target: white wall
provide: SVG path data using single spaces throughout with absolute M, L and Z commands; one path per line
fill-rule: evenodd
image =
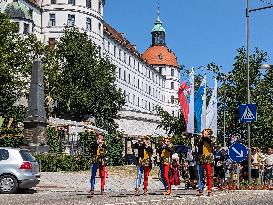
M 108 57 L 112 63 L 117 66 L 116 75 L 117 73 L 117 86 L 122 89 L 123 93 L 125 89 L 127 103 L 124 108 L 130 110 L 136 110 L 144 112 L 152 112 L 156 106 L 162 106 L 163 102 L 164 88 L 162 85 L 165 80 L 164 76 L 160 75 L 155 69 L 150 66 L 137 56 L 133 54 L 127 49 L 122 46 L 114 40 L 105 35 L 104 44 L 104 55 Z M 124 70 L 126 75 L 124 80 Z M 124 52 L 126 57 L 124 61 L 124 59 Z M 148 108 L 150 103 L 150 109 Z M 139 82 L 139 88 L 138 85 L 138 80 Z M 149 91 L 149 86 L 150 88 L 150 94 Z
M 86 31 L 86 19 L 89 18 L 91 19 L 91 26 L 92 28 L 90 32 L 88 32 L 95 44 L 96 44 L 102 48 L 103 46 L 103 6 L 101 3 L 101 10 L 99 13 L 99 4 L 100 0 L 91 0 L 92 4 L 91 8 L 86 8 L 86 1 L 80 0 L 76 0 L 75 5 L 76 6 L 68 4 L 68 0 L 57 0 L 56 4 L 51 4 L 49 0 L 44 0 L 42 4 L 43 13 L 42 18 L 42 32 L 45 36 L 45 41 L 48 41 L 49 38 L 58 38 L 63 34 L 63 29 L 67 26 L 68 18 L 68 14 L 75 15 L 75 26 L 83 31 Z M 55 14 L 55 22 L 56 22 L 55 26 L 49 26 L 49 14 Z

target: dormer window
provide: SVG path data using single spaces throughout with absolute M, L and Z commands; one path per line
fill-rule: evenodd
M 158 56 L 159 59 L 162 60 L 162 54 L 161 52 Z

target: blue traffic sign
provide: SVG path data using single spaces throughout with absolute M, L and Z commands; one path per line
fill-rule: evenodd
M 229 157 L 232 161 L 237 162 L 241 162 L 245 160 L 248 154 L 248 150 L 246 146 L 240 143 L 236 142 L 234 143 L 229 147 L 228 152 Z
M 257 109 L 256 104 L 241 104 L 239 107 L 239 113 L 240 119 L 240 123 L 249 122 L 253 122 L 257 121 Z

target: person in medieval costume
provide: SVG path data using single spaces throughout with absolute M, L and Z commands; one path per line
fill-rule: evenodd
M 106 173 L 106 159 L 107 147 L 105 143 L 104 134 L 100 132 L 101 133 L 97 133 L 96 140 L 96 141 L 91 144 L 92 155 L 91 158 L 91 170 L 90 187 L 91 187 L 89 192 L 92 196 L 94 194 L 95 180 L 96 175 L 98 168 L 99 170 L 99 174 L 101 178 L 101 193 L 103 196 L 104 192 L 105 183 Z
M 198 140 L 197 145 L 198 149 L 197 158 L 197 169 L 198 173 L 199 187 L 198 191 L 197 196 L 199 196 L 203 195 L 204 181 L 203 183 L 204 174 L 204 170 L 206 173 L 208 191 L 208 196 L 211 196 L 212 194 L 213 178 L 212 173 L 214 161 L 213 150 L 213 148 L 215 140 L 213 136 L 212 135 L 213 133 L 211 129 L 204 129 L 201 133 Z
M 160 161 L 160 166 L 161 178 L 165 189 L 164 194 L 165 195 L 170 195 L 171 193 L 171 186 L 169 178 L 169 173 L 170 165 L 172 154 L 174 150 L 174 147 L 171 141 L 172 141 L 172 138 L 169 136 L 165 136 L 162 141 L 159 145 L 157 151 L 159 153 Z
M 141 182 L 143 173 L 144 173 L 144 184 L 143 182 L 144 188 L 144 195 L 148 195 L 148 179 L 152 166 L 152 158 L 153 150 L 151 146 L 151 136 L 146 136 L 145 138 L 140 141 L 136 142 L 136 141 L 133 142 L 134 146 L 138 151 L 137 164 L 137 175 L 135 191 L 135 195 L 138 196 L 140 195 L 139 191 L 141 186 Z

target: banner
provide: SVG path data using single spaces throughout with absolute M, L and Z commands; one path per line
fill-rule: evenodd
M 211 128 L 215 137 L 217 137 L 217 120 L 218 116 L 217 111 L 218 113 L 217 102 L 218 104 L 217 97 L 217 81 L 215 78 L 215 83 L 212 95 L 207 108 L 206 119 L 206 126 L 207 128 Z

